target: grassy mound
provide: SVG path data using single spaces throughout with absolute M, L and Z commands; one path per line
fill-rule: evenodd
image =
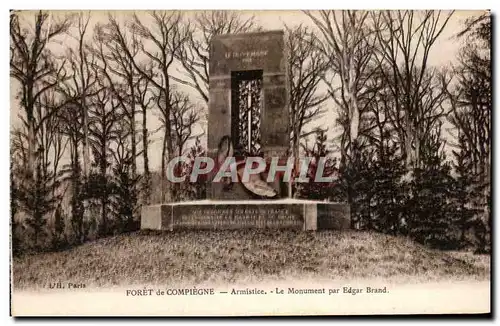
M 49 282 L 81 282 L 90 286 L 113 286 L 137 284 L 190 284 L 252 281 L 303 278 L 311 277 L 328 280 L 379 278 L 415 281 L 420 280 L 429 281 L 434 280 L 471 278 L 483 280 L 490 278 L 489 256 L 475 256 L 468 254 L 432 250 L 407 239 L 369 232 L 339 231 L 303 232 L 260 230 L 180 232 L 140 232 L 102 239 L 62 252 L 28 255 L 13 259 L 13 279 L 15 288 L 44 287 Z

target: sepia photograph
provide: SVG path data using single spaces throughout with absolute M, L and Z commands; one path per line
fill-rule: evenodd
M 10 10 L 10 315 L 14 317 L 39 316 L 132 316 L 153 317 L 447 315 L 491 316 L 492 190 L 491 116 L 492 104 L 492 12 L 485 10 L 25 10 Z

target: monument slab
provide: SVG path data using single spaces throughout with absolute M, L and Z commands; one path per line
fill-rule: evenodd
M 142 210 L 141 229 L 160 230 L 219 230 L 242 229 L 279 229 L 306 230 L 310 231 L 331 229 L 340 230 L 350 228 L 350 212 L 346 204 L 320 202 L 305 200 L 287 200 L 269 201 L 202 201 L 155 205 Z
M 267 157 L 274 155 L 285 156 L 289 145 L 289 133 L 288 93 L 287 88 L 288 73 L 284 37 L 284 31 L 269 31 L 264 32 L 227 35 L 218 35 L 213 38 L 210 49 L 209 80 L 209 90 L 210 96 L 208 122 L 210 127 L 207 132 L 209 157 L 215 158 L 220 140 L 226 135 L 230 135 L 234 145 L 236 155 L 256 155 Z M 252 195 L 235 190 L 225 191 L 213 183 L 209 192 L 211 200 L 238 200 L 253 199 Z

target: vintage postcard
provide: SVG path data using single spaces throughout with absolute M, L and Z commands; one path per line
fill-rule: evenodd
M 207 10 L 107 11 L 11 10 L 10 15 L 10 171 L 11 316 L 306 316 L 452 314 L 491 315 L 491 111 L 492 105 L 491 20 L 490 11 L 390 10 L 237 11 Z

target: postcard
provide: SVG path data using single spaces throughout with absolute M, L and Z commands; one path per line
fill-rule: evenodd
M 233 11 L 228 10 L 86 11 L 11 10 L 10 15 L 10 178 L 11 316 L 177 316 L 331 316 L 471 314 L 491 317 L 491 111 L 492 107 L 491 22 L 490 11 L 391 10 Z

